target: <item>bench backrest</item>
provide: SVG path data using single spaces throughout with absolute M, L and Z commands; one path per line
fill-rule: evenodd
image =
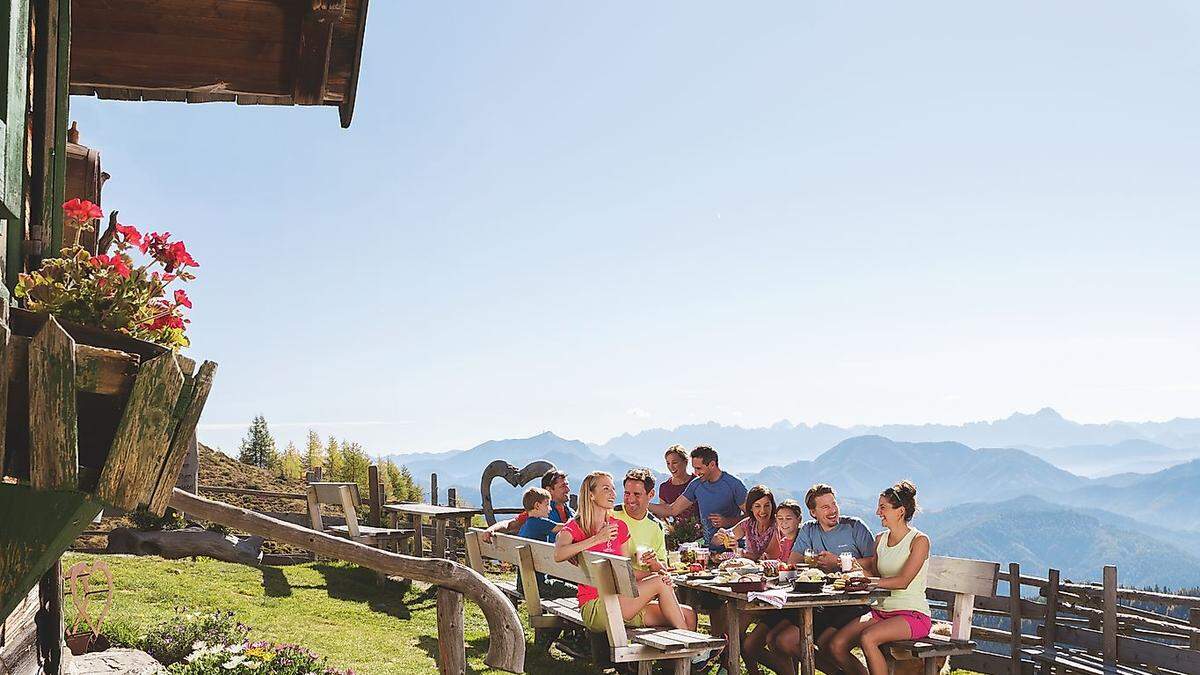
M 317 482 L 308 484 L 306 494 L 311 527 L 315 530 L 323 531 L 324 527 L 319 505 L 324 504 L 340 506 L 344 512 L 348 533 L 352 537 L 358 537 L 360 533 L 357 512 L 357 506 L 360 502 L 360 496 L 357 483 Z
M 530 618 L 544 615 L 536 580 L 536 573 L 596 587 L 608 617 L 608 636 L 611 647 L 624 647 L 629 644 L 617 596 L 637 597 L 638 589 L 631 560 L 625 557 L 593 552 L 583 552 L 580 566 L 567 561 L 559 562 L 554 559 L 555 545 L 506 534 L 495 534 L 491 543 L 480 538 L 481 530 L 472 529 L 466 533 L 466 545 L 469 565 L 482 573 L 484 559 L 498 560 L 516 565 L 521 571 L 522 592 Z
M 996 593 L 1000 567 L 1000 563 L 942 556 L 930 556 L 927 574 L 927 589 L 955 594 L 951 616 L 951 638 L 965 641 L 970 638 L 975 596 L 993 597 Z

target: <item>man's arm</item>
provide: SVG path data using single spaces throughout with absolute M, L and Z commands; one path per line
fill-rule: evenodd
M 516 534 L 520 529 L 520 524 L 516 518 L 503 521 L 499 521 L 485 529 L 481 535 L 482 540 L 489 543 L 494 539 L 494 534 L 498 532 L 508 534 Z
M 688 509 L 693 503 L 686 497 L 681 495 L 675 501 L 670 504 L 662 504 L 654 503 L 648 504 L 648 509 L 657 516 L 661 518 L 672 517 L 678 516 Z

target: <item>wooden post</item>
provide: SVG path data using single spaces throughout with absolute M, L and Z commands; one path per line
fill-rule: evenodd
M 382 519 L 381 519 L 383 499 L 383 493 L 379 477 L 379 469 L 377 465 L 372 464 L 368 468 L 369 500 L 370 512 L 368 516 L 368 524 L 373 527 L 382 527 Z
M 465 675 L 466 665 L 464 626 L 464 600 L 462 594 L 454 590 L 439 586 L 437 591 L 436 608 L 439 658 L 439 674 L 444 675 Z
M 310 469 L 306 474 L 306 483 L 323 482 L 323 468 L 319 466 Z
M 1021 675 L 1021 637 L 1022 633 L 1021 622 L 1021 597 L 1020 564 L 1014 562 L 1009 565 L 1009 599 L 1010 637 L 1010 672 L 1014 675 Z
M 1192 627 L 1200 629 L 1200 607 L 1191 607 L 1189 614 L 1189 622 Z M 1189 648 L 1195 650 L 1200 650 L 1200 635 L 1194 635 L 1190 639 Z
M 1043 644 L 1045 649 L 1050 650 L 1054 649 L 1056 641 L 1058 593 L 1060 578 L 1060 571 L 1052 568 L 1048 572 L 1048 578 L 1045 590 L 1046 608 L 1045 612 Z
M 436 473 L 431 473 L 430 484 L 430 499 L 429 503 L 432 505 L 438 505 L 439 501 L 438 494 L 438 479 Z
M 1115 665 L 1118 657 L 1117 637 L 1117 567 L 1112 565 L 1106 565 L 1103 571 L 1103 610 L 1102 639 L 1103 657 L 1106 664 Z
M 446 558 L 446 528 L 447 522 L 445 518 L 435 517 L 433 520 L 434 531 L 433 540 L 431 546 L 431 553 L 434 558 Z
M 457 491 L 456 488 L 452 487 L 447 489 L 447 505 L 451 507 L 457 507 L 458 505 Z

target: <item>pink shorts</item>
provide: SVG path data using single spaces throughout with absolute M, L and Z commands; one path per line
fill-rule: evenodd
M 897 617 L 902 618 L 908 623 L 911 635 L 909 639 L 920 639 L 929 636 L 932 624 L 931 617 L 918 611 L 908 610 L 887 611 L 873 610 L 871 612 L 872 617 L 878 620 L 883 620 Z

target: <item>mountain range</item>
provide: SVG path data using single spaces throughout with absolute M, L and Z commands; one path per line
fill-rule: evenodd
M 844 513 L 863 516 L 874 530 L 879 526 L 873 515 L 879 491 L 901 477 L 917 483 L 923 512 L 916 524 L 931 535 L 938 553 L 1008 562 L 1015 561 L 1037 571 L 1053 565 L 1074 580 L 1095 580 L 1104 564 L 1118 563 L 1123 584 L 1200 585 L 1200 518 L 1194 509 L 1200 491 L 1200 458 L 1153 472 L 1127 472 L 1093 479 L 1060 468 L 1046 458 L 1075 457 L 1082 460 L 1105 455 L 1127 466 L 1139 467 L 1138 455 L 1172 449 L 1149 441 L 1127 440 L 1110 445 L 1064 446 L 1035 452 L 1014 448 L 973 448 L 958 442 L 909 442 L 873 434 L 845 439 L 814 457 L 754 471 L 734 472 L 748 485 L 769 484 L 779 497 L 801 498 L 809 485 L 819 481 L 836 485 Z M 468 450 L 391 456 L 422 481 L 436 471 L 442 488 L 455 487 L 466 502 L 478 504 L 480 475 L 487 464 L 500 458 L 519 467 L 541 458 L 568 472 L 574 489 L 585 474 L 598 468 L 619 476 L 636 464 L 613 453 L 601 454 L 592 446 L 547 432 L 530 438 L 489 441 Z M 495 505 L 519 505 L 521 491 L 498 479 L 492 485 Z M 660 462 L 657 452 L 640 464 Z
M 1050 407 L 1031 414 L 1016 413 L 1000 420 L 972 422 L 959 425 L 925 424 L 858 425 L 847 427 L 825 424 L 794 424 L 785 420 L 768 427 L 748 428 L 721 425 L 714 422 L 663 429 L 659 428 L 624 434 L 590 447 L 600 455 L 615 455 L 634 464 L 660 458 L 663 451 L 672 444 L 714 446 L 721 454 L 723 466 L 735 472 L 753 472 L 769 465 L 812 459 L 837 443 L 856 436 L 877 435 L 901 442 L 952 441 L 979 448 L 1016 448 L 1028 450 L 1080 475 L 1092 476 L 1129 471 L 1128 448 L 1113 447 L 1130 440 L 1147 442 L 1137 451 L 1158 469 L 1185 459 L 1200 457 L 1200 419 L 1179 418 L 1164 422 L 1111 422 L 1100 424 L 1083 424 L 1066 419 Z

